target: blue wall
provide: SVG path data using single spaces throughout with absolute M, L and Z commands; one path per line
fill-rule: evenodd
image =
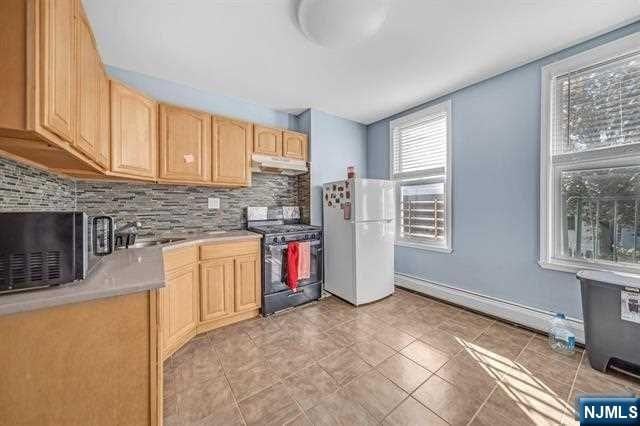
M 372 124 L 368 128 L 368 178 L 389 178 L 389 120 L 446 99 L 452 100 L 453 181 L 453 254 L 447 254 L 396 246 L 395 266 L 397 271 L 421 277 L 428 280 L 546 310 L 564 312 L 573 317 L 582 318 L 579 286 L 573 274 L 542 269 L 537 265 L 539 234 L 539 179 L 541 66 L 640 30 L 640 21 L 626 27 L 450 94 L 439 99 Z
M 242 99 L 205 92 L 185 85 L 110 66 L 107 66 L 107 73 L 112 77 L 126 84 L 138 89 L 157 100 L 204 111 L 272 126 L 287 128 L 294 130 L 298 127 L 296 117 L 287 113 L 277 111 Z
M 359 177 L 365 177 L 367 168 L 367 129 L 365 125 L 316 110 L 311 109 L 298 116 L 300 129 L 309 133 L 311 142 L 310 160 L 311 164 L 311 223 L 317 225 L 322 224 L 322 185 L 327 182 L 346 178 L 347 166 L 355 166 Z

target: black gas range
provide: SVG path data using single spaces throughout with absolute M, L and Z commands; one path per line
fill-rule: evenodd
M 247 207 L 248 229 L 263 235 L 262 244 L 262 314 L 267 315 L 320 298 L 323 279 L 323 248 L 322 227 L 308 225 L 300 223 L 300 211 L 298 207 L 280 207 L 276 208 L 256 207 Z M 286 285 L 286 264 L 288 243 L 309 241 L 310 249 L 310 278 L 298 281 L 298 288 L 294 291 Z

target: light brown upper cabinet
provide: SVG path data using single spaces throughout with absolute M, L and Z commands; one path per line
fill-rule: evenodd
M 261 154 L 275 156 L 282 156 L 282 145 L 283 133 L 281 129 L 275 129 L 255 124 L 254 127 L 254 141 L 253 152 L 257 154 Z
M 159 136 L 160 156 L 160 165 L 159 176 L 160 180 L 186 182 L 205 182 L 210 180 L 211 116 L 207 113 L 169 105 L 161 104 L 159 108 L 160 132 Z
M 0 5 L 0 111 L 0 155 L 41 166 L 58 173 L 83 178 L 97 178 L 113 176 L 131 179 L 183 184 L 198 184 L 225 187 L 251 186 L 251 152 L 307 160 L 308 140 L 306 135 L 267 127 L 229 118 L 213 117 L 208 113 L 173 107 L 159 116 L 157 103 L 134 90 L 108 79 L 98 51 L 92 31 L 80 0 L 1 0 Z
M 285 130 L 283 133 L 283 156 L 289 158 L 303 160 L 307 161 L 308 157 L 308 140 L 307 135 L 300 133 Z
M 99 74 L 98 81 L 98 144 L 96 152 L 96 162 L 104 168 L 108 169 L 110 165 L 110 148 L 111 144 L 110 139 L 110 116 L 110 94 L 109 79 L 101 66 Z
M 75 147 L 90 158 L 95 159 L 97 155 L 100 133 L 100 82 L 102 75 L 101 63 L 88 22 L 80 15 L 77 24 L 78 91 L 78 115 L 77 136 L 74 142 Z
M 76 0 L 41 0 L 42 44 L 41 49 L 43 83 L 42 92 L 42 126 L 69 142 L 73 142 L 75 137 L 76 81 L 76 58 L 75 51 L 76 27 L 75 23 L 76 7 Z
M 157 106 L 156 102 L 116 81 L 111 80 L 111 90 L 110 94 L 111 106 L 111 170 L 110 174 L 118 176 L 131 177 L 152 180 L 157 179 L 157 153 L 158 149 L 157 138 Z
M 213 117 L 212 154 L 212 183 L 217 184 L 231 186 L 249 186 L 251 181 L 250 159 L 253 143 L 253 133 L 252 124 L 242 121 L 220 117 Z
M 76 176 L 100 176 L 105 169 L 95 160 L 96 144 L 99 140 L 97 133 L 96 81 L 97 69 L 101 64 L 79 0 L 1 0 L 0 6 L 0 76 L 0 150 L 7 152 L 11 157 L 40 165 L 54 171 Z

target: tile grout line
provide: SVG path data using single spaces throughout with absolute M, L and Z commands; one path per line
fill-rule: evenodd
M 223 375 L 228 386 L 234 401 L 235 406 L 237 409 L 241 419 L 244 425 L 248 425 L 245 419 L 241 409 L 240 410 L 239 402 L 236 397 L 232 387 L 230 381 L 227 376 L 227 373 L 224 368 L 221 357 L 216 348 L 216 346 L 209 336 L 207 338 L 212 346 L 217 358 L 221 368 Z M 249 337 L 251 340 L 250 336 Z
M 501 378 L 497 378 L 497 380 L 493 388 L 476 411 L 467 424 L 470 425 L 480 412 L 485 406 L 490 398 L 495 392 L 499 385 L 502 380 Z M 521 350 L 515 358 L 514 356 L 514 363 L 516 362 L 515 360 L 523 353 L 525 349 L 533 339 L 535 335 L 532 335 L 527 342 L 523 346 Z
M 576 369 L 570 388 L 567 403 L 569 405 L 573 408 L 575 406 L 573 401 L 569 401 L 575 389 L 575 383 L 580 370 L 582 368 L 582 364 L 586 351 L 586 347 L 582 352 L 578 366 Z M 568 418 L 574 418 L 572 411 L 568 411 L 570 412 L 565 413 L 562 420 L 562 424 L 565 424 L 565 420 Z

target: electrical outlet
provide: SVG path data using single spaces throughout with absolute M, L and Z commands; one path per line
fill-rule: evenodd
M 209 197 L 208 200 L 208 209 L 219 209 L 220 207 L 220 199 L 218 198 Z

